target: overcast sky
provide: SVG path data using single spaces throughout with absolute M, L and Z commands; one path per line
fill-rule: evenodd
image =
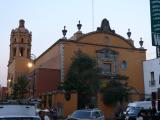
M 9 53 L 10 35 L 12 29 L 18 27 L 19 19 L 25 19 L 25 25 L 28 30 L 32 32 L 32 53 L 36 55 L 37 57 L 49 47 L 57 40 L 62 37 L 62 31 L 64 24 L 68 30 L 67 35 L 68 38 L 72 36 L 77 30 L 76 26 L 79 20 L 81 21 L 82 25 L 82 32 L 85 33 L 91 32 L 97 28 L 100 24 L 102 19 L 106 18 L 109 20 L 111 28 L 115 30 L 117 34 L 121 35 L 127 39 L 126 33 L 129 27 L 132 33 L 131 37 L 134 41 L 135 46 L 139 48 L 139 41 L 141 36 L 144 42 L 144 46 L 147 50 L 147 59 L 151 59 L 156 57 L 155 47 L 152 47 L 151 42 L 150 17 L 150 13 L 149 0 L 94 0 L 94 24 L 93 26 L 92 4 L 92 0 L 0 0 L 0 45 L 0 84 L 5 87 L 7 79 L 7 66 L 9 57 Z

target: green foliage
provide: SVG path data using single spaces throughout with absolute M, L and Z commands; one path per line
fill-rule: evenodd
M 104 87 L 102 91 L 103 95 L 103 100 L 104 104 L 108 104 L 106 105 L 112 104 L 112 105 L 117 103 L 120 102 L 120 103 L 124 101 L 127 101 L 128 99 L 128 92 L 129 92 L 126 82 L 124 85 L 121 81 L 120 83 L 120 80 L 112 80 L 107 82 L 107 86 L 105 88 Z
M 87 97 L 90 97 L 96 93 L 99 88 L 100 83 L 99 80 L 99 76 L 98 71 L 95 60 L 90 57 L 86 54 L 85 54 L 80 51 L 76 52 L 71 65 L 68 72 L 67 77 L 67 81 L 66 79 L 63 85 L 63 88 L 67 91 L 76 90 L 78 94 L 78 106 L 81 107 L 85 106 L 85 104 L 89 104 L 88 103 L 90 100 L 91 99 Z M 83 101 L 85 102 L 82 102 Z
M 29 83 L 26 77 L 27 76 L 22 76 L 18 77 L 16 82 L 13 86 L 13 90 L 12 97 L 14 99 L 24 99 L 25 98 L 25 94 L 28 92 L 27 89 L 28 83 Z

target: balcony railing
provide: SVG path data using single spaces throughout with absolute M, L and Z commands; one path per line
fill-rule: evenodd
M 113 79 L 126 80 L 128 79 L 128 76 L 119 74 L 116 72 L 101 72 L 100 75 L 101 75 L 105 78 L 109 79 Z
M 109 75 L 114 74 L 112 72 L 106 71 L 101 71 L 100 73 L 104 75 Z
M 150 87 L 154 87 L 156 85 L 156 81 L 155 80 L 151 80 L 150 82 L 149 80 L 149 85 Z

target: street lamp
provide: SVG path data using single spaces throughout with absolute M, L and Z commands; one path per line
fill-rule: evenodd
M 30 68 L 34 67 L 33 66 L 33 63 L 31 62 L 30 62 L 26 65 Z
M 13 90 L 12 85 L 12 79 L 13 78 L 7 80 L 8 93 L 8 95 L 11 95 L 12 93 L 12 88 Z
M 33 77 L 32 78 L 34 79 L 31 79 L 32 83 L 33 84 L 29 84 L 32 85 L 32 96 L 34 99 L 35 96 L 36 84 L 36 80 L 35 76 L 36 78 L 35 69 L 35 64 L 34 60 L 36 59 L 36 56 L 33 54 L 30 55 L 30 60 L 27 64 L 28 68 L 32 69 Z M 32 75 L 32 74 L 31 73 L 31 75 Z
M 8 81 L 10 84 L 11 80 L 11 79 L 9 79 Z

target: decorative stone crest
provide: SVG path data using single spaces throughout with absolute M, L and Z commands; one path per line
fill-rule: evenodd
M 97 30 L 99 32 L 110 32 L 115 33 L 115 31 L 113 30 L 111 30 L 109 22 L 106 18 L 104 19 L 103 19 L 101 23 L 101 27 L 98 27 Z

